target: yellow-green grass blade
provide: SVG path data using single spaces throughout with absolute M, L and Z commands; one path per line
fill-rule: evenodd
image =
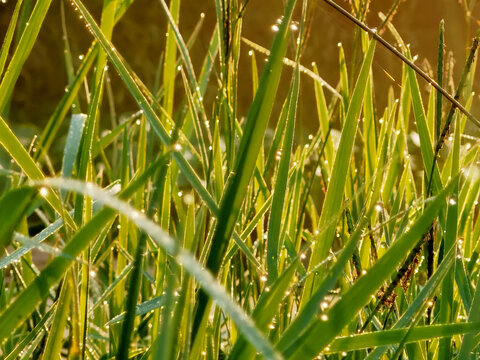
M 0 117 L 0 143 L 23 171 L 30 180 L 42 180 L 44 177 L 43 173 L 25 149 L 1 116 Z M 59 215 L 65 218 L 65 222 L 74 229 L 76 228 L 72 218 L 70 216 L 64 209 L 60 199 L 56 193 L 54 193 L 49 191 L 43 194 L 46 200 Z
M 12 58 L 5 72 L 0 85 L 0 114 L 2 114 L 6 108 L 14 87 L 22 68 L 32 49 L 52 0 L 38 0 L 32 12 Z
M 287 184 L 290 161 L 293 145 L 298 97 L 299 93 L 299 70 L 297 66 L 295 71 L 292 85 L 289 96 L 288 107 L 288 111 L 281 158 L 274 184 L 272 204 L 268 225 L 267 248 L 267 258 L 268 284 L 275 282 L 278 276 L 278 258 L 281 246 L 282 235 L 281 233 L 282 219 L 284 216 L 284 210 L 285 198 L 288 191 Z
M 72 283 L 66 278 L 70 275 L 66 274 L 61 288 L 60 295 L 57 301 L 53 321 L 48 333 L 48 336 L 46 341 L 45 348 L 42 355 L 43 360 L 59 358 L 63 344 L 64 330 L 69 312 L 71 299 L 73 294 Z
M 355 284 L 343 295 L 341 299 L 323 313 L 321 319 L 317 320 L 313 326 L 303 338 L 299 338 L 283 354 L 292 359 L 303 359 L 315 356 L 336 337 L 362 307 L 371 299 L 371 295 L 376 293 L 379 287 L 395 272 L 397 267 L 429 229 L 431 223 L 445 204 L 445 200 L 453 190 L 457 176 L 430 202 L 423 212 L 414 222 L 410 229 L 395 241 L 384 255 L 378 259 L 369 271 L 357 280 Z
M 326 257 L 333 241 L 336 222 L 331 220 L 336 218 L 341 204 L 347 177 L 353 146 L 358 124 L 358 117 L 361 109 L 375 49 L 375 42 L 373 39 L 369 46 L 362 65 L 352 96 L 343 127 L 339 145 L 332 170 L 331 179 L 328 187 L 319 221 L 319 228 L 327 227 L 318 238 L 312 250 L 312 254 L 309 265 L 309 269 L 312 269 Z M 309 278 L 306 282 L 304 291 L 301 302 L 302 306 L 307 303 L 312 293 L 319 286 L 314 284 L 317 279 Z
M 420 138 L 420 143 L 421 151 L 426 177 L 429 177 L 433 164 L 433 160 L 434 152 L 428 128 L 426 116 L 421 97 L 421 95 L 417 79 L 414 70 L 408 67 L 406 69 L 409 79 L 411 91 L 412 105 L 418 134 Z M 439 171 L 436 165 L 433 173 L 432 186 L 433 195 L 437 193 L 442 189 L 442 184 Z M 427 184 L 431 180 L 426 179 Z
M 469 323 L 446 324 L 442 324 L 426 326 L 418 326 L 411 329 L 405 328 L 379 331 L 373 333 L 359 334 L 346 337 L 342 337 L 335 339 L 329 347 L 328 353 L 350 351 L 388 345 L 402 343 L 400 342 L 411 343 L 459 335 L 478 332 L 480 329 L 480 322 L 467 322 Z
M 23 0 L 18 0 L 13 13 L 12 14 L 8 28 L 3 40 L 2 46 L 0 50 L 0 79 L 1 79 L 6 61 L 8 56 L 9 52 L 16 26 Z
M 444 243 L 444 251 L 447 252 L 455 248 L 457 239 L 457 229 L 459 209 L 458 199 L 459 185 L 458 179 L 452 194 L 448 202 L 447 211 L 445 235 L 443 239 Z M 440 303 L 439 323 L 451 323 L 454 319 L 454 312 L 453 308 L 454 304 L 454 271 L 450 270 L 443 282 Z M 459 172 L 460 150 L 460 127 L 459 116 L 456 117 L 455 138 L 452 153 L 451 177 Z M 447 360 L 452 357 L 451 339 L 448 337 L 440 340 L 439 347 L 439 359 L 443 359 Z

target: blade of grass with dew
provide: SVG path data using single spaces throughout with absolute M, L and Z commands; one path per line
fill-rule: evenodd
M 358 334 L 351 336 L 338 338 L 334 340 L 330 346 L 328 352 L 332 352 L 351 351 L 359 349 L 370 348 L 400 343 L 407 333 L 409 329 L 403 328 L 401 329 L 384 330 L 378 332 L 362 334 Z M 411 329 L 405 340 L 408 343 L 423 341 L 437 338 L 450 337 L 456 335 L 460 335 L 468 333 L 474 333 L 480 331 L 480 322 L 469 323 L 446 324 L 442 324 L 426 326 L 418 326 Z
M 319 221 L 319 228 L 328 227 L 317 240 L 312 250 L 312 254 L 309 265 L 310 270 L 326 257 L 333 241 L 336 223 L 330 221 L 336 217 L 339 206 L 340 207 L 343 195 L 356 132 L 358 123 L 358 116 L 360 112 L 369 75 L 375 47 L 375 41 L 372 40 L 365 56 L 352 96 L 345 120 L 340 141 L 332 169 L 331 180 L 328 187 Z M 312 293 L 316 290 L 317 286 L 314 278 L 308 278 L 305 284 L 305 288 L 301 302 L 301 307 L 308 301 Z
M 392 244 L 384 255 L 378 259 L 369 271 L 361 277 L 357 281 L 330 309 L 326 310 L 320 320 L 316 322 L 307 335 L 299 339 L 282 353 L 292 359 L 298 359 L 314 356 L 330 343 L 334 338 L 350 321 L 357 312 L 370 300 L 370 296 L 395 272 L 397 267 L 428 229 L 432 221 L 444 205 L 446 197 L 451 194 L 455 183 L 451 181 L 428 205 L 420 216 L 414 222 L 410 229 Z
M 26 245 L 22 246 L 14 251 L 8 255 L 1 258 L 0 261 L 0 269 L 3 269 L 15 261 L 19 259 L 28 252 L 36 246 L 33 244 L 39 244 L 44 241 L 50 236 L 56 233 L 63 225 L 63 220 L 64 219 L 60 218 L 36 235 L 31 239 L 31 244 Z M 16 205 L 18 207 L 18 197 Z
M 349 92 L 348 74 L 347 67 L 345 59 L 345 55 L 342 44 L 339 41 L 338 45 L 339 51 L 340 78 L 342 100 L 342 103 L 344 107 L 345 112 L 348 108 L 350 90 Z
M 81 192 L 86 196 L 105 204 L 109 208 L 102 210 L 109 214 L 118 212 L 126 216 L 140 229 L 145 232 L 160 246 L 178 261 L 200 284 L 223 310 L 230 316 L 247 340 L 267 359 L 281 359 L 280 355 L 275 351 L 270 343 L 265 338 L 252 321 L 244 312 L 229 296 L 217 282 L 211 273 L 205 270 L 203 266 L 186 250 L 180 247 L 178 243 L 167 234 L 156 224 L 150 220 L 144 215 L 130 206 L 126 202 L 91 184 L 87 186 L 85 183 L 75 180 L 50 178 L 42 181 L 45 185 L 57 187 L 72 191 Z M 81 247 L 87 245 L 83 242 L 71 240 L 63 250 L 64 256 L 56 258 L 44 271 L 50 273 L 47 269 L 51 268 L 52 264 L 65 262 L 66 256 L 74 257 Z M 99 213 L 76 234 L 78 235 L 99 218 Z M 3 313 L 0 317 L 0 325 L 7 314 Z M 19 300 L 11 305 L 17 307 Z M 8 313 L 10 318 L 18 316 Z M 3 333 L 0 329 L 0 339 Z M 122 195 L 125 197 L 125 189 Z M 22 293 L 26 293 L 29 288 Z
M 71 302 L 73 292 L 72 285 L 67 279 L 68 274 L 66 274 L 63 284 L 61 288 L 60 295 L 57 301 L 56 309 L 54 315 L 52 324 L 49 330 L 44 350 L 42 356 L 43 360 L 59 358 L 63 343 L 64 329 L 67 321 L 67 317 L 70 309 L 70 300 Z
M 458 355 L 458 359 L 465 360 L 474 358 L 471 352 L 474 348 L 474 344 L 477 344 L 474 341 L 475 335 L 479 334 L 477 329 L 477 332 L 471 331 L 463 337 L 462 341 Z M 468 322 L 475 322 L 479 321 L 480 317 L 480 311 L 478 311 L 480 304 L 480 280 L 476 283 L 476 287 L 471 306 L 468 310 Z
M 292 86 L 289 93 L 288 112 L 281 157 L 274 185 L 272 204 L 268 225 L 267 246 L 267 260 L 266 260 L 268 276 L 268 280 L 267 284 L 271 284 L 276 281 L 278 274 L 278 257 L 281 246 L 281 230 L 285 199 L 287 191 L 287 184 L 290 161 L 290 156 L 292 152 L 294 133 L 295 129 L 296 115 L 300 84 L 299 71 L 298 66 L 295 70 Z
M 408 66 L 407 70 L 410 83 L 413 110 L 415 118 L 417 129 L 420 139 L 420 145 L 424 166 L 426 173 L 426 177 L 430 177 L 430 171 L 433 165 L 433 146 L 430 137 L 424 109 L 422 102 L 421 95 L 415 72 Z M 432 188 L 434 194 L 438 193 L 443 188 L 439 172 L 437 165 L 433 173 Z M 429 180 L 427 179 L 427 184 Z
M 16 343 L 15 347 L 9 354 L 5 356 L 4 360 L 16 360 L 22 354 L 26 352 L 26 348 L 31 344 L 34 339 L 46 333 L 48 327 L 53 319 L 53 314 L 56 308 L 56 304 L 48 310 L 38 322 L 32 330 L 21 340 Z
M 135 316 L 138 316 L 146 314 L 150 312 L 163 306 L 165 299 L 163 296 L 159 296 L 146 301 L 136 306 L 135 311 Z M 124 321 L 126 316 L 126 312 L 124 312 L 118 315 L 117 315 L 108 321 L 105 325 L 111 325 L 120 322 Z
M 10 155 L 12 158 L 24 172 L 30 180 L 40 180 L 44 178 L 42 171 L 38 167 L 25 149 L 1 116 L 0 117 L 0 143 Z M 50 205 L 62 216 L 64 217 L 67 224 L 74 229 L 76 227 L 70 215 L 64 211 L 59 198 L 55 193 L 47 192 L 44 197 Z
M 458 201 L 459 184 L 457 181 L 447 206 L 446 231 L 444 238 L 444 251 L 448 252 L 451 249 L 455 248 L 455 244 L 457 239 L 457 230 L 459 206 Z M 453 319 L 454 293 L 454 270 L 451 270 L 447 275 L 442 284 L 442 289 L 440 303 L 439 323 L 452 323 Z M 460 134 L 459 117 L 457 116 L 455 131 L 455 138 L 452 155 L 451 177 L 455 176 L 459 171 L 460 167 Z M 452 357 L 451 338 L 442 338 L 439 344 L 439 359 L 446 360 Z
M 329 84 L 322 78 L 319 76 L 318 72 L 312 71 L 303 65 L 299 65 L 300 71 L 312 79 L 317 83 L 329 90 L 335 98 L 340 99 L 342 98 L 341 94 L 333 87 Z M 253 42 L 246 38 L 242 37 L 242 41 L 250 47 L 255 50 L 266 55 L 266 56 L 270 56 L 271 51 L 267 49 L 254 42 Z M 297 66 L 296 62 L 285 57 L 284 56 L 283 61 L 284 64 L 293 68 Z
M 25 29 L 15 50 L 14 54 L 5 72 L 0 85 L 0 114 L 4 113 L 16 82 L 20 74 L 22 68 L 32 49 L 52 0 L 44 0 L 37 2 L 27 23 L 26 24 Z
M 86 116 L 85 114 L 72 114 L 71 121 L 65 145 L 64 154 L 62 164 L 62 172 L 61 170 L 62 177 L 67 178 L 72 176 L 73 171 L 79 149 L 84 127 Z M 66 196 L 63 194 L 63 198 Z
M 0 80 L 3 74 L 4 68 L 9 52 L 15 30 L 21 7 L 23 3 L 23 0 L 20 0 L 16 3 L 14 11 L 10 19 L 10 22 L 4 37 L 1 49 L 0 50 Z

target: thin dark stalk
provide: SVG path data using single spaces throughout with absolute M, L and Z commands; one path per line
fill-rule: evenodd
M 472 121 L 476 126 L 480 128 L 480 121 L 472 114 L 460 103 L 442 87 L 422 70 L 393 46 L 379 35 L 375 29 L 371 29 L 366 25 L 340 6 L 331 0 L 322 0 L 346 17 L 355 24 L 371 35 L 376 40 L 415 71 L 419 75 L 437 90 L 448 100 L 452 103 L 454 108 L 458 108 L 462 113 L 466 115 L 468 119 Z

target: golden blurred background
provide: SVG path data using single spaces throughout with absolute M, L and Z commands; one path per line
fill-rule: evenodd
M 13 96 L 8 120 L 14 126 L 29 137 L 45 124 L 62 95 L 67 82 L 64 63 L 61 21 L 61 0 L 54 0 L 45 21 L 38 39 L 17 83 Z M 417 62 L 427 69 L 426 63 L 436 68 L 439 21 L 445 19 L 447 52 L 452 51 L 456 60 L 455 77 L 459 77 L 470 41 L 478 26 L 477 21 L 480 17 L 480 6 L 476 7 L 471 15 L 466 15 L 462 0 L 403 0 L 392 22 L 402 36 L 405 42 L 411 44 L 411 52 L 419 57 Z M 158 62 L 164 47 L 166 19 L 158 0 L 136 0 L 114 30 L 113 42 L 135 71 L 149 87 L 153 85 Z M 321 0 L 315 0 L 317 4 L 310 38 L 302 60 L 303 64 L 309 67 L 312 61 L 316 61 L 321 76 L 335 87 L 339 79 L 337 42 L 343 42 L 348 65 L 352 60 L 352 45 L 355 27 Z M 203 61 L 215 22 L 214 0 L 181 0 L 180 30 L 186 39 L 191 34 L 202 13 L 206 15 L 200 35 L 190 53 L 197 70 Z M 243 21 L 243 36 L 250 40 L 268 48 L 273 38 L 271 26 L 283 12 L 283 2 L 279 0 L 250 0 Z M 391 85 L 398 95 L 401 67 L 400 61 L 384 49 L 378 46 L 374 61 L 374 77 L 377 108 L 381 110 L 386 100 L 386 92 Z M 84 53 L 93 39 L 66 0 L 65 9 L 68 32 L 75 65 L 80 63 L 78 56 Z M 306 134 L 317 127 L 312 81 L 304 76 L 299 116 L 300 125 L 298 129 Z M 241 56 L 239 94 L 239 116 L 245 115 L 252 98 L 250 62 L 247 55 L 249 48 L 244 46 Z M 110 74 L 113 87 L 117 114 L 129 113 L 137 109 L 130 96 L 112 69 Z M 367 22 L 370 27 L 377 27 L 381 22 L 377 13 L 388 11 L 394 0 L 372 0 L 370 13 Z M 16 1 L 0 2 L 0 38 L 4 35 Z M 84 0 L 85 4 L 98 20 L 103 1 L 99 0 Z M 284 88 L 288 85 L 290 71 L 284 71 Z M 265 56 L 259 53 L 257 59 L 260 68 Z M 345 8 L 349 8 L 348 1 L 336 0 Z M 393 43 L 393 37 L 386 31 L 383 35 Z M 216 94 L 211 90 L 206 100 L 208 110 L 208 97 Z M 478 105 L 473 112 L 479 114 Z M 107 110 L 103 117 L 109 117 Z

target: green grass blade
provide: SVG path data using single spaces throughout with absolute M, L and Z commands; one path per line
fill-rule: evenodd
M 372 333 L 362 334 L 339 338 L 335 339 L 329 347 L 329 352 L 333 352 L 350 351 L 399 343 L 406 337 L 405 342 L 408 343 L 423 341 L 438 338 L 449 337 L 462 334 L 476 332 L 480 331 L 480 322 L 468 323 L 444 324 L 425 326 L 418 326 L 411 329 L 406 328 L 380 331 Z
M 325 232 L 324 230 L 317 240 L 312 250 L 312 254 L 309 265 L 309 269 L 313 268 L 326 257 L 333 241 L 336 223 L 331 220 L 336 218 L 338 214 L 344 192 L 348 170 L 358 123 L 358 116 L 361 109 L 375 49 L 375 41 L 372 40 L 368 49 L 354 89 L 345 120 L 340 141 L 332 170 L 331 179 L 328 187 L 319 221 L 319 228 L 327 227 Z M 302 299 L 302 306 L 308 301 L 312 292 L 318 287 L 314 283 L 316 279 L 310 278 L 306 281 L 305 289 Z
M 16 4 L 13 14 L 12 14 L 8 28 L 3 40 L 2 46 L 0 50 L 0 80 L 3 74 L 4 68 L 13 38 L 19 15 L 21 6 L 22 6 L 23 0 L 19 0 Z
M 267 249 L 267 258 L 268 284 L 273 283 L 278 278 L 278 256 L 280 251 L 282 238 L 281 233 L 282 220 L 284 212 L 284 205 L 287 192 L 287 184 L 290 161 L 292 150 L 295 127 L 297 106 L 299 91 L 299 85 L 300 76 L 298 66 L 294 74 L 293 83 L 290 91 L 288 105 L 288 112 L 280 162 L 278 169 L 274 187 L 271 211 L 268 226 Z
M 165 302 L 165 296 L 160 296 L 146 301 L 136 306 L 135 311 L 135 316 L 143 315 L 148 313 L 163 306 Z M 117 315 L 107 322 L 105 325 L 112 325 L 125 320 L 126 312 L 124 312 L 118 315 Z
M 70 308 L 70 304 L 73 293 L 72 284 L 68 280 L 66 275 L 61 289 L 59 298 L 57 302 L 56 308 L 52 324 L 50 328 L 43 353 L 43 359 L 54 359 L 60 357 L 63 343 L 64 330 L 66 323 Z
M 68 178 L 72 176 L 73 171 L 77 156 L 79 148 L 85 122 L 86 118 L 86 114 L 75 114 L 71 116 L 71 121 L 65 145 L 63 160 L 62 165 L 62 177 Z
M 24 172 L 30 180 L 42 180 L 44 177 L 43 173 L 33 160 L 1 116 L 0 117 L 0 143 L 10 155 L 12 158 Z M 66 223 L 74 229 L 77 228 L 69 214 L 64 211 L 58 195 L 49 191 L 44 196 L 48 203 L 57 211 L 59 215 L 64 216 Z
M 36 4 L 28 21 L 12 58 L 0 84 L 0 114 L 2 114 L 6 108 L 16 82 L 24 64 L 30 54 L 43 22 L 52 0 L 39 0 Z

